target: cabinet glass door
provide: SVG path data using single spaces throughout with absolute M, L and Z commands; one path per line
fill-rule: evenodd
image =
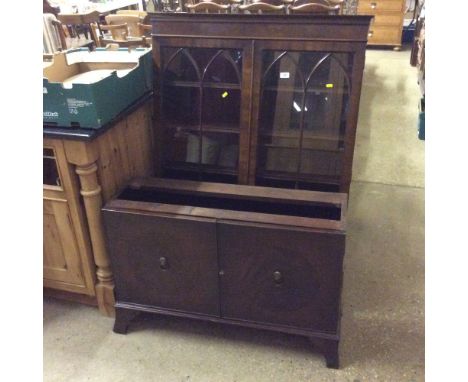
M 235 49 L 162 47 L 161 51 L 162 59 L 162 117 L 165 138 L 163 165 L 164 176 L 180 178 L 231 182 L 236 182 L 238 173 L 241 99 L 242 50 Z
M 350 91 L 349 72 L 350 59 L 348 53 L 307 52 L 272 50 L 263 50 L 262 55 L 262 73 L 259 112 L 257 160 L 257 184 L 281 187 L 338 190 L 343 158 L 345 130 Z
M 55 150 L 52 148 L 43 147 L 43 185 L 50 186 L 56 186 L 61 188 L 62 186 L 57 164 Z

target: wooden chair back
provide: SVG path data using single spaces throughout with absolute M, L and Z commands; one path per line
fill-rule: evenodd
M 80 14 L 63 14 L 61 13 L 57 15 L 57 19 L 66 25 L 80 25 L 85 24 L 98 23 L 100 19 L 100 15 L 98 11 L 92 11 L 92 12 Z
M 139 23 L 138 25 L 140 29 L 140 34 L 143 36 L 147 37 L 151 37 L 152 25 L 148 24 Z
M 259 14 L 270 13 L 275 13 L 279 14 L 286 13 L 287 8 L 283 1 L 279 0 L 262 0 L 260 1 L 256 1 L 250 4 L 240 5 L 239 10 L 243 13 L 252 13 Z
M 104 47 L 110 44 L 117 45 L 121 47 L 136 47 L 140 46 L 147 47 L 151 46 L 151 37 L 141 36 L 129 36 L 128 29 L 128 25 L 125 23 L 121 24 L 101 25 L 102 30 L 111 32 L 111 37 L 103 36 L 100 37 L 100 46 Z M 141 28 L 142 23 L 138 26 Z M 145 28 L 149 26 L 144 25 Z
M 101 41 L 100 42 L 102 47 L 108 47 L 109 45 L 113 46 L 124 47 L 150 47 L 151 45 L 149 40 L 145 37 L 138 38 L 134 38 L 129 40 L 116 40 L 103 37 L 101 37 Z
M 120 10 L 116 11 L 117 16 L 118 15 L 135 15 L 139 17 L 140 17 L 142 23 L 149 24 L 150 22 L 150 18 L 147 12 L 146 11 L 132 10 Z
M 127 25 L 128 24 L 124 23 L 123 24 L 101 25 L 101 30 L 105 31 L 109 31 L 113 40 L 127 40 L 128 34 L 128 30 Z M 107 37 L 102 37 L 105 38 Z
M 67 45 L 65 33 L 63 27 L 64 27 L 62 23 L 60 21 L 56 20 L 52 20 L 51 23 L 59 38 L 60 43 L 61 47 L 61 50 L 65 50 L 68 48 Z
M 97 46 L 99 45 L 99 37 L 102 33 L 99 27 L 99 19 L 100 15 L 98 11 L 94 11 L 89 13 L 77 14 L 59 14 L 55 17 L 64 25 L 66 25 L 73 33 L 75 35 L 70 37 L 79 37 L 80 33 L 83 33 L 86 39 L 88 39 L 88 32 L 93 43 Z
M 193 4 L 186 4 L 186 7 L 190 13 L 230 13 L 230 8 L 231 10 L 230 4 L 221 4 L 216 2 L 210 1 L 203 1 Z
M 128 32 L 128 36 L 137 37 L 141 37 L 140 30 L 138 24 L 143 22 L 144 18 L 138 15 L 120 14 L 112 14 L 105 17 L 106 22 L 108 25 L 121 24 L 127 24 Z
M 294 14 L 338 14 L 342 13 L 342 8 L 345 0 L 294 0 L 292 4 L 289 5 L 289 13 Z

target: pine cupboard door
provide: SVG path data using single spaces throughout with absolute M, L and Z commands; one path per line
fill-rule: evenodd
M 267 226 L 255 226 L 225 222 L 218 222 L 218 233 L 219 257 L 221 272 L 220 282 L 221 304 L 221 314 L 223 318 L 252 321 L 257 323 L 274 324 L 321 332 L 336 333 L 338 329 L 340 296 L 342 275 L 342 261 L 344 253 L 344 235 Z
M 167 309 L 219 316 L 217 255 L 216 250 L 216 227 L 214 219 L 193 219 L 178 217 L 169 217 L 118 211 L 110 211 L 104 210 L 103 214 L 107 237 L 108 249 L 115 280 L 116 302 L 128 302 Z
M 215 181 L 231 183 L 245 183 L 249 156 L 248 144 L 250 115 L 250 92 L 252 56 L 251 42 L 238 40 L 222 41 L 210 39 L 197 41 L 187 38 L 169 38 L 159 40 L 155 50 L 155 62 L 159 73 L 157 86 L 160 90 L 160 98 L 156 97 L 156 105 L 159 109 L 160 127 L 159 138 L 162 143 L 158 166 L 164 177 Z
M 67 163 L 63 143 L 59 140 L 53 140 L 45 139 L 43 151 L 43 283 L 45 287 L 94 296 L 95 269 L 89 240 L 85 226 L 82 207 L 79 201 L 79 187 L 77 177 L 74 173 L 72 166 Z
M 83 275 L 79 250 L 67 202 L 64 200 L 44 200 L 43 203 L 43 267 L 44 285 L 54 287 L 58 281 L 63 283 L 61 290 L 84 286 L 85 282 Z

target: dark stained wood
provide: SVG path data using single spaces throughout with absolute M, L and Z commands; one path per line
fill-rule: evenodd
M 315 337 L 309 338 L 314 348 L 318 351 L 323 354 L 326 360 L 326 364 L 328 368 L 339 369 L 339 340 L 331 340 Z
M 347 201 L 346 194 L 315 192 L 317 191 L 290 190 L 266 187 L 222 184 L 214 183 L 151 178 L 136 178 L 130 182 L 129 191 L 135 195 L 140 191 L 141 195 L 164 193 L 169 190 L 175 195 L 190 195 L 195 201 L 197 197 L 201 199 L 220 198 L 225 201 L 226 207 L 230 201 L 238 201 L 246 203 L 245 207 L 225 209 L 213 208 L 212 202 L 199 205 L 185 205 L 158 203 L 150 203 L 142 197 L 138 199 L 122 196 L 109 202 L 107 208 L 114 211 L 138 211 L 139 213 L 170 216 L 174 215 L 185 216 L 189 218 L 205 218 L 255 222 L 261 224 L 279 224 L 304 228 L 341 231 L 346 231 L 346 209 Z M 339 209 L 341 215 L 336 219 L 329 219 L 318 216 L 293 216 L 293 208 L 306 208 L 312 205 Z M 247 203 L 254 206 L 256 202 L 266 203 L 271 206 L 271 210 L 259 209 L 249 209 Z M 279 214 L 275 209 L 280 204 L 284 205 L 291 214 Z
M 243 50 L 243 71 L 242 73 L 243 79 L 241 105 L 241 114 L 240 118 L 241 134 L 239 140 L 239 174 L 238 179 L 240 184 L 248 184 L 250 180 L 248 176 L 249 172 L 251 156 L 250 157 L 251 133 L 252 106 L 251 101 L 252 97 L 254 72 L 253 71 L 254 63 L 255 41 L 250 41 L 248 45 Z
M 346 195 L 305 191 L 175 180 L 138 178 L 102 209 L 107 236 L 107 244 L 115 280 L 116 306 L 116 319 L 114 331 L 125 334 L 134 312 L 150 312 L 297 334 L 319 340 L 317 349 L 325 355 L 328 367 L 337 367 L 343 258 L 345 250 Z
M 158 176 L 186 179 L 193 179 L 244 184 L 269 184 L 278 187 L 348 192 L 350 182 L 365 50 L 371 16 L 286 15 L 156 13 L 151 15 L 154 59 L 156 69 L 155 84 L 155 105 L 158 122 L 155 135 L 158 156 L 156 167 Z M 339 128 L 344 145 L 335 148 L 336 153 L 331 153 L 326 142 L 313 149 L 302 143 L 304 138 L 318 142 L 323 138 L 305 137 L 304 122 L 301 122 L 298 156 L 309 155 L 306 164 L 310 169 L 301 168 L 301 158 L 297 165 L 297 171 L 286 174 L 264 173 L 259 158 L 265 155 L 275 155 L 275 147 L 268 148 L 268 154 L 259 153 L 260 148 L 267 150 L 260 139 L 259 121 L 263 96 L 262 79 L 265 69 L 263 62 L 264 53 L 270 51 L 283 52 L 318 52 L 324 55 L 344 54 L 348 61 L 343 67 L 344 74 L 335 75 L 336 81 L 349 81 L 347 104 L 335 94 L 331 99 L 336 108 L 335 112 L 327 112 L 325 125 L 335 126 L 345 120 L 345 128 Z M 217 113 L 215 105 L 209 111 L 206 106 L 197 106 L 196 102 L 190 105 L 200 113 L 186 124 L 179 124 L 182 134 L 199 134 L 199 163 L 184 159 L 185 151 L 189 152 L 188 138 L 174 138 L 174 122 L 164 119 L 162 105 L 167 96 L 163 85 L 165 70 L 164 64 L 169 59 L 164 52 L 168 47 L 185 49 L 204 54 L 200 49 L 206 48 L 206 61 L 218 50 L 236 49 L 242 57 L 240 92 L 241 100 L 239 122 L 227 127 L 214 125 L 202 120 L 205 113 L 211 116 Z M 214 162 L 208 166 L 201 161 L 202 134 L 228 134 L 239 130 L 238 143 L 238 158 L 237 167 L 222 168 Z M 170 85 L 178 89 L 199 88 L 199 103 L 203 104 L 204 88 L 238 89 L 239 84 L 230 84 L 220 78 L 218 83 L 202 85 L 196 82 L 172 81 Z M 177 161 L 168 160 L 168 148 L 179 153 Z M 340 1 L 326 2 L 338 7 Z M 304 153 L 304 149 L 312 150 L 312 154 Z M 345 109 L 346 117 L 338 115 Z M 329 74 L 332 84 L 333 75 Z
M 339 16 L 317 15 L 278 15 L 230 14 L 198 14 L 164 13 L 162 14 L 152 14 L 153 37 L 183 37 L 241 39 L 253 40 L 251 39 L 313 41 L 317 40 L 332 41 L 342 41 L 367 42 L 369 23 L 373 16 Z
M 350 166 L 353 162 L 356 133 L 356 128 L 352 129 L 346 129 L 344 159 L 342 162 L 342 168 L 341 172 L 342 174 L 340 188 L 343 192 L 349 193 L 349 189 L 351 181 L 352 172 Z M 360 98 L 362 83 L 363 70 L 365 63 L 365 47 L 363 43 L 362 49 L 355 53 L 353 59 L 353 70 L 351 78 L 351 100 L 355 100 Z M 351 102 L 349 108 L 347 123 L 348 126 L 357 126 L 359 103 L 357 102 Z
M 206 218 L 227 219 L 237 221 L 243 221 L 247 220 L 259 224 L 281 224 L 288 225 L 300 228 L 315 228 L 325 230 L 344 230 L 344 224 L 342 221 L 286 216 L 253 212 L 235 211 L 233 212 L 228 210 L 208 208 L 162 204 L 149 204 L 145 202 L 131 201 L 114 200 L 108 203 L 108 209 L 127 211 L 137 211 L 142 214 L 147 214 L 171 217 L 175 215 L 182 215 L 193 218 Z
M 326 340 L 339 341 L 339 336 L 336 334 L 332 334 L 309 330 L 293 327 L 274 324 L 257 323 L 252 321 L 240 320 L 236 320 L 191 313 L 150 306 L 123 302 L 116 302 L 116 308 L 120 308 L 142 312 L 158 314 L 176 317 L 188 318 L 198 320 L 206 321 L 214 323 L 234 325 L 258 329 L 262 329 L 307 337 L 312 341 L 312 339 L 322 339 Z
M 120 308 L 116 307 L 115 312 L 116 316 L 115 317 L 115 321 L 113 330 L 115 333 L 122 334 L 126 334 L 128 330 L 128 327 L 131 321 L 138 316 L 140 312 L 138 311 Z
M 342 233 L 330 234 L 294 230 L 293 228 L 285 229 L 259 227 L 218 221 L 219 262 L 223 274 L 220 278 L 222 301 L 221 310 L 223 317 L 234 319 L 247 319 L 260 322 L 314 329 L 320 331 L 332 333 L 336 331 L 339 312 L 339 299 L 341 288 L 342 261 L 344 252 L 345 238 Z
M 204 219 L 174 219 L 158 216 L 145 216 L 129 212 L 112 212 L 104 211 L 104 216 L 109 248 L 112 258 L 112 264 L 116 282 L 115 294 L 117 300 L 213 315 L 219 315 L 217 286 L 218 282 L 216 252 L 216 226 L 214 220 Z
M 317 204 L 323 203 L 341 206 L 345 204 L 347 199 L 347 195 L 342 193 L 336 193 L 300 190 L 291 191 L 286 189 L 256 186 L 225 184 L 179 180 L 155 178 L 145 178 L 135 178 L 130 181 L 129 186 L 135 189 L 144 188 L 150 188 L 155 190 L 168 189 L 188 192 L 192 194 L 199 194 L 215 196 L 227 195 L 231 198 L 266 199 L 273 201 L 287 201 L 291 203 L 298 203 L 307 202 Z

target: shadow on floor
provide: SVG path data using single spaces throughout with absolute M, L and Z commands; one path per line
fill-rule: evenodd
M 236 345 L 243 345 L 266 348 L 272 348 L 277 347 L 295 353 L 305 354 L 312 357 L 323 358 L 323 363 L 325 361 L 320 352 L 315 349 L 313 342 L 310 342 L 308 338 L 296 335 L 257 329 L 207 322 L 186 318 L 166 316 L 157 314 L 145 313 L 140 313 L 130 324 L 127 335 L 137 332 L 166 332 L 171 335 L 191 337 L 199 337 L 204 340 L 211 339 L 215 342 L 224 341 L 237 343 Z

